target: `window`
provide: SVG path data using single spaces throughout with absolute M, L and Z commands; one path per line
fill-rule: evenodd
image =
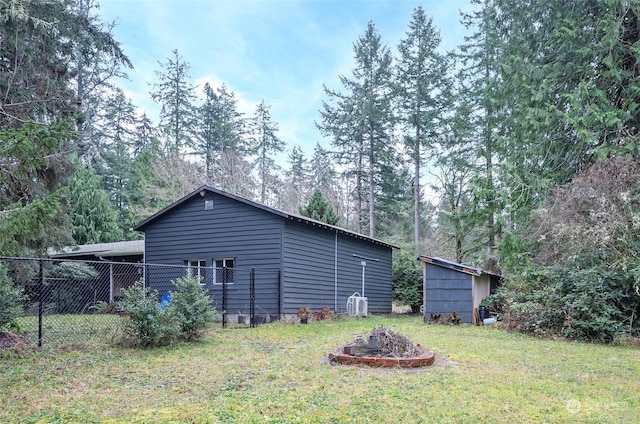
M 226 258 L 222 259 L 214 259 L 215 268 L 214 279 L 214 284 L 220 285 L 224 283 L 229 284 L 233 284 L 234 280 L 234 275 L 235 259 L 231 258 Z
M 186 260 L 187 270 L 187 276 L 195 276 L 199 277 L 201 285 L 205 286 L 205 280 L 206 260 Z

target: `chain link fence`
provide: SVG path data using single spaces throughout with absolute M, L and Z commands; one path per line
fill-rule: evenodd
M 111 341 L 117 334 L 122 317 L 117 309 L 117 301 L 122 298 L 122 291 L 141 281 L 157 294 L 159 304 L 165 294 L 174 290 L 172 280 L 189 275 L 199 275 L 202 286 L 210 295 L 213 308 L 219 312 L 220 324 L 224 327 L 251 327 L 279 319 L 280 276 L 279 270 L 200 267 L 100 261 L 0 257 L 0 264 L 5 266 L 14 285 L 22 289 L 25 295 L 22 305 L 24 313 L 17 321 L 17 331 L 28 344 L 34 346 L 70 346 Z

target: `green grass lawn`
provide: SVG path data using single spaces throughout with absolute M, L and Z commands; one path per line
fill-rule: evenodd
M 115 348 L 107 346 L 81 350 L 48 350 L 0 359 L 0 422 L 40 423 L 69 422 L 151 423 L 156 422 L 294 423 L 389 422 L 424 423 L 640 422 L 640 357 L 638 348 L 608 346 L 538 339 L 486 327 L 467 326 L 449 327 L 423 324 L 419 317 L 401 316 L 316 322 L 305 325 L 270 324 L 253 329 L 212 330 L 206 339 L 197 343 L 147 351 Z M 383 324 L 436 351 L 436 366 L 420 370 L 372 369 L 329 365 L 326 353 Z

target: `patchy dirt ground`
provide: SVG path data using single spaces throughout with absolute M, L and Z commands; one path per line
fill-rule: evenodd
M 0 354 L 8 350 L 21 351 L 25 350 L 28 346 L 27 342 L 18 335 L 10 331 L 0 330 Z

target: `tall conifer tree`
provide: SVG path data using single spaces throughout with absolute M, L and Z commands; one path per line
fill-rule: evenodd
M 356 180 L 356 200 L 359 216 L 357 225 L 358 231 L 362 233 L 364 217 L 362 214 L 364 202 L 368 205 L 368 235 L 374 238 L 376 231 L 376 196 L 380 189 L 381 174 L 385 166 L 392 166 L 396 158 L 393 132 L 394 118 L 391 101 L 392 95 L 391 77 L 392 73 L 392 58 L 389 48 L 382 42 L 373 22 L 369 22 L 365 33 L 354 44 L 354 54 L 355 66 L 352 72 L 352 78 L 339 77 L 347 93 L 343 94 L 324 88 L 332 103 L 324 103 L 319 126 L 324 133 L 331 136 L 339 158 L 352 164 Z
M 189 72 L 190 65 L 182 57 L 177 50 L 173 50 L 173 56 L 168 59 L 166 63 L 158 62 L 162 70 L 155 72 L 159 82 L 153 84 L 151 95 L 152 99 L 161 106 L 159 126 L 165 138 L 165 150 L 174 153 L 182 153 L 194 147 L 193 138 L 195 130 L 194 126 L 195 122 L 194 117 L 195 112 L 194 107 L 195 95 Z
M 286 210 L 296 211 L 309 197 L 309 181 L 310 176 L 308 160 L 305 157 L 299 145 L 295 145 L 290 152 L 288 158 L 289 169 L 285 173 L 286 188 L 284 194 L 284 198 L 281 202 Z
M 64 201 L 67 191 L 65 186 L 73 168 L 71 157 L 78 144 L 71 121 L 78 125 L 82 118 L 82 107 L 90 91 L 87 86 L 82 91 L 77 88 L 82 70 L 102 68 L 100 64 L 131 65 L 109 31 L 81 7 L 86 1 L 56 1 L 48 2 L 15 0 L 0 2 L 0 141 L 0 212 L 0 254 L 44 254 L 47 248 L 70 242 L 71 227 Z M 83 80 L 97 82 L 87 77 Z
M 413 164 L 413 197 L 414 241 L 415 249 L 420 251 L 421 239 L 420 223 L 421 219 L 421 171 L 425 154 L 431 149 L 431 153 L 445 129 L 443 123 L 446 108 L 448 91 L 448 71 L 445 59 L 437 50 L 440 43 L 440 34 L 433 24 L 431 19 L 427 19 L 423 7 L 419 5 L 413 12 L 406 36 L 398 45 L 399 57 L 396 63 L 396 87 L 397 101 L 400 117 L 404 130 L 404 144 Z
M 204 87 L 205 100 L 203 104 L 197 109 L 198 115 L 196 153 L 204 157 L 205 165 L 205 170 L 208 176 L 214 180 L 223 179 L 224 175 L 220 175 L 223 168 L 221 162 L 224 158 L 224 152 L 230 150 L 236 153 L 242 153 L 245 149 L 243 138 L 245 123 L 242 114 L 237 111 L 237 101 L 233 92 L 224 85 L 216 89 L 212 88 L 208 82 Z
M 136 136 L 134 132 L 137 121 L 135 107 L 119 88 L 114 92 L 105 105 L 103 120 L 104 124 L 102 128 L 102 155 L 105 165 L 101 173 L 104 177 L 104 184 L 118 213 L 119 222 L 124 234 L 134 224 L 135 218 L 132 214 L 129 205 L 131 198 L 131 176 L 132 154 Z
M 260 183 L 259 200 L 263 203 L 267 202 L 268 191 L 277 190 L 277 185 L 273 183 L 277 177 L 271 170 L 278 169 L 271 155 L 284 151 L 285 143 L 276 135 L 279 129 L 277 124 L 271 120 L 270 107 L 263 98 L 257 107 L 253 118 L 250 124 L 251 127 L 252 149 L 256 157 L 256 161 Z
M 501 230 L 500 220 L 504 206 L 499 191 L 497 166 L 503 164 L 501 150 L 498 144 L 504 123 L 504 100 L 499 91 L 503 87 L 509 84 L 509 79 L 502 81 L 500 73 L 500 69 L 504 44 L 503 34 L 500 30 L 500 14 L 496 12 L 494 0 L 472 0 L 479 8 L 468 14 L 463 14 L 462 23 L 474 33 L 466 37 L 457 57 L 460 64 L 456 94 L 451 100 L 456 109 L 449 122 L 450 130 L 443 144 L 449 155 L 459 154 L 468 159 L 467 163 L 454 160 L 446 161 L 448 166 L 469 168 L 465 170 L 449 170 L 450 175 L 465 175 L 473 189 L 475 207 L 473 214 L 466 214 L 460 218 L 466 220 L 464 226 L 483 227 L 485 252 L 480 254 L 486 268 L 494 268 L 498 240 Z M 476 247 L 464 251 L 476 251 Z

